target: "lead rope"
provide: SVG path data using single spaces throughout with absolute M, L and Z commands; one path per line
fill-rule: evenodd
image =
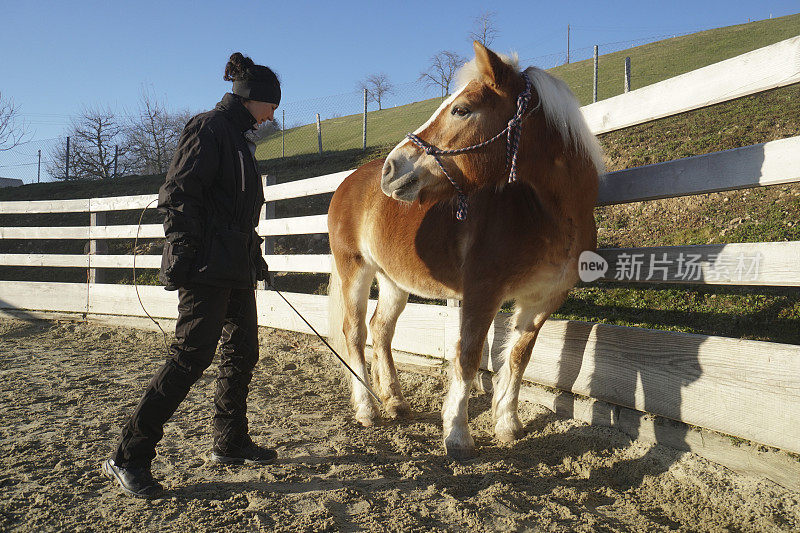
M 149 313 L 146 309 L 142 301 L 139 291 L 136 275 L 136 251 L 138 244 L 139 235 L 145 211 L 158 199 L 156 198 L 147 204 L 143 209 L 140 215 L 135 238 L 133 253 L 133 282 L 138 300 L 142 309 L 146 315 L 158 328 L 162 332 L 167 356 L 169 358 L 169 353 L 168 338 L 167 334 L 161 326 Z
M 283 300 L 305 323 L 329 349 L 337 358 L 353 375 L 382 406 L 382 401 L 374 391 L 349 365 L 336 351 L 317 331 L 302 315 L 283 295 L 270 284 L 269 288 L 279 295 Z
M 277 293 L 280 297 L 303 321 L 330 350 L 336 357 L 359 382 L 364 386 L 371 396 L 377 400 L 379 404 L 383 405 L 383 402 L 370 386 L 365 382 L 305 318 L 281 293 L 270 284 L 269 289 Z M 167 355 L 169 358 L 169 348 L 167 338 L 167 334 L 156 320 L 149 314 L 144 305 L 139 292 L 136 276 L 136 249 L 138 245 L 139 234 L 142 224 L 144 213 L 158 199 L 156 198 L 146 205 L 140 215 L 135 240 L 133 252 L 133 282 L 138 300 L 142 309 L 147 316 L 158 328 L 162 332 Z
M 428 155 L 432 156 L 445 176 L 455 189 L 458 197 L 456 218 L 461 222 L 466 218 L 468 207 L 467 197 L 463 190 L 446 170 L 441 161 L 440 156 L 460 154 L 482 148 L 501 138 L 503 134 L 507 136 L 506 166 L 510 165 L 508 183 L 514 183 L 517 178 L 516 167 L 522 126 L 522 122 L 535 110 L 541 105 L 541 98 L 535 107 L 528 109 L 532 95 L 531 82 L 526 72 L 521 73 L 526 85 L 525 89 L 518 95 L 516 113 L 508 122 L 506 128 L 493 137 L 481 143 L 464 148 L 445 150 L 440 149 L 426 142 L 413 133 L 409 133 L 405 136 L 421 149 Z

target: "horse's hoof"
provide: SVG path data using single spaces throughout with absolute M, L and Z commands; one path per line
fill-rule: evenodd
M 470 459 L 475 456 L 475 450 L 474 446 L 463 446 L 459 445 L 449 444 L 445 441 L 445 449 L 447 454 L 450 458 L 458 461 L 462 461 Z
M 495 430 L 495 437 L 499 442 L 508 444 L 514 442 L 518 440 L 524 436 L 524 430 L 519 430 L 504 429 L 502 430 Z
M 356 421 L 360 426 L 365 427 L 369 427 L 373 426 L 375 422 L 373 418 L 367 417 L 356 417 Z
M 364 427 L 369 427 L 373 426 L 378 415 L 377 411 L 374 407 L 370 406 L 371 407 L 361 407 L 357 409 L 355 414 L 355 418 L 358 424 Z
M 506 444 L 516 441 L 525 436 L 525 431 L 522 426 L 522 424 L 518 421 L 508 423 L 501 421 L 494 426 L 494 435 L 497 440 Z
M 413 413 L 410 404 L 405 400 L 393 398 L 386 402 L 385 407 L 388 416 L 393 419 L 408 419 L 413 417 Z

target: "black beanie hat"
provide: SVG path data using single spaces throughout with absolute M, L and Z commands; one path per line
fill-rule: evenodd
M 281 94 L 280 83 L 275 73 L 268 67 L 256 64 L 248 57 L 236 52 L 231 57 L 226 66 L 224 80 L 233 81 L 233 93 L 247 99 L 276 104 L 280 104 Z

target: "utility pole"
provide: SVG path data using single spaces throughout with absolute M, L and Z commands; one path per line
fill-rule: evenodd
M 41 150 L 38 150 L 38 159 L 37 178 L 37 183 L 40 183 L 41 160 Z
M 286 124 L 285 119 L 285 108 L 282 112 L 282 123 L 281 128 L 282 136 L 281 134 L 282 140 L 282 158 L 285 157 L 285 128 Z
M 115 145 L 114 165 L 113 176 L 115 178 L 117 177 L 118 161 L 118 154 L 119 150 L 118 149 L 118 145 Z

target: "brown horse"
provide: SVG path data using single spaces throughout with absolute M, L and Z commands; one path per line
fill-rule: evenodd
M 515 59 L 503 58 L 475 42 L 476 58 L 461 69 L 459 82 L 463 87 L 445 101 L 427 122 L 393 149 L 386 159 L 370 162 L 348 176 L 333 195 L 328 216 L 330 243 L 334 259 L 330 287 L 331 337 L 345 345 L 351 366 L 367 381 L 365 358 L 367 300 L 375 276 L 379 286 L 378 306 L 370 322 L 373 341 L 372 381 L 389 417 L 410 415 L 410 407 L 400 388 L 390 348 L 395 326 L 410 293 L 429 298 L 462 300 L 460 338 L 452 367 L 450 387 L 442 411 L 445 451 L 455 458 L 469 457 L 475 448 L 467 423 L 467 399 L 478 369 L 487 332 L 504 300 L 515 300 L 516 310 L 503 365 L 495 377 L 493 412 L 496 438 L 506 443 L 519 437 L 522 429 L 517 410 L 519 387 L 541 325 L 559 307 L 578 278 L 578 257 L 582 251 L 596 249 L 596 231 L 593 212 L 602 165 L 600 148 L 586 125 L 574 96 L 563 82 L 534 67 L 520 73 Z M 353 378 L 353 400 L 358 422 L 370 426 L 379 413 L 365 387 Z M 519 129 L 518 143 L 507 132 Z M 441 151 L 468 148 L 453 154 Z M 487 142 L 499 133 L 498 142 Z

